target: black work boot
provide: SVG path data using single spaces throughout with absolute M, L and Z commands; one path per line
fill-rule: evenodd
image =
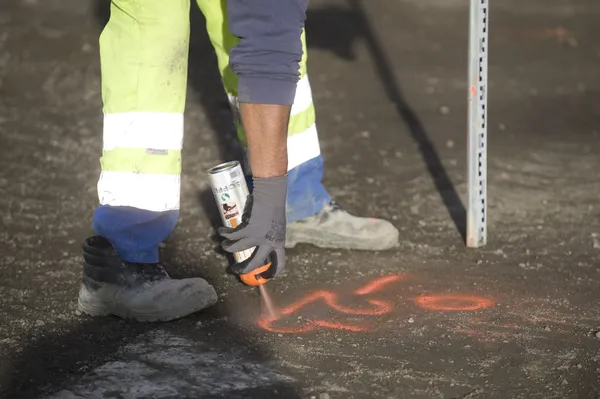
M 85 240 L 83 244 L 84 258 L 83 279 L 79 294 L 78 303 L 79 311 L 94 316 L 115 315 L 126 319 L 130 318 L 140 321 L 167 321 L 180 318 L 215 304 L 218 297 L 214 288 L 201 278 L 193 278 L 178 280 L 171 278 L 160 264 L 149 264 L 129 263 L 122 260 L 108 241 L 101 237 L 95 236 Z

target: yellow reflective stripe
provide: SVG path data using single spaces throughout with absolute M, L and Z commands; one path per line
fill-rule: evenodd
M 294 135 L 299 134 L 307 130 L 314 124 L 316 119 L 316 115 L 315 108 L 312 102 L 308 108 L 301 112 L 291 116 L 290 121 L 288 128 L 288 137 Z
M 129 172 L 139 174 L 169 174 L 176 175 L 181 174 L 181 150 L 175 150 L 141 149 L 133 148 L 116 148 L 111 150 L 104 150 L 103 155 L 100 160 L 103 171 L 118 172 Z
M 303 28 L 301 35 L 301 40 L 302 44 L 303 54 L 300 64 L 299 73 L 300 71 L 300 78 L 304 77 L 307 73 L 307 61 L 308 53 L 307 49 L 306 32 L 305 28 Z

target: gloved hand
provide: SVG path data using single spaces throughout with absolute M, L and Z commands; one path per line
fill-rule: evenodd
M 235 228 L 224 227 L 218 228 L 218 234 L 227 239 L 222 242 L 223 250 L 232 253 L 256 247 L 252 255 L 244 261 L 231 265 L 230 270 L 235 274 L 246 274 L 261 266 L 271 262 L 272 266 L 260 275 L 267 279 L 274 277 L 280 273 L 285 267 L 285 252 L 284 248 L 286 229 L 286 220 L 287 176 L 268 178 L 253 178 L 253 194 L 248 196 L 242 217 L 242 223 Z

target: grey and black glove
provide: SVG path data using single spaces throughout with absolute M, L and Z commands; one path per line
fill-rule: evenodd
M 285 252 L 284 248 L 286 229 L 286 204 L 288 175 L 280 177 L 268 178 L 253 178 L 254 188 L 252 194 L 248 196 L 242 217 L 242 223 L 235 228 L 224 227 L 218 228 L 218 234 L 227 239 L 222 242 L 223 249 L 228 252 L 233 253 L 256 247 L 252 255 L 247 259 L 231 266 L 230 270 L 236 274 L 244 274 L 249 273 L 259 267 L 271 262 L 271 267 L 260 275 L 267 279 L 274 277 L 280 273 L 285 267 Z

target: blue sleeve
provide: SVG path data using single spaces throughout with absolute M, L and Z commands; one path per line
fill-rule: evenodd
M 303 54 L 301 36 L 305 23 L 308 0 L 228 0 L 228 17 L 230 30 L 241 42 L 230 51 L 230 67 L 239 76 L 238 93 L 239 101 L 248 103 L 289 105 L 293 104 L 297 83 L 300 75 L 299 68 Z

